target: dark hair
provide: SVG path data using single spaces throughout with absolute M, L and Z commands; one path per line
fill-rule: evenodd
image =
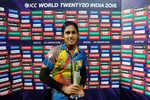
M 62 27 L 62 36 L 64 33 L 64 31 L 67 26 L 72 25 L 76 28 L 78 34 L 79 30 L 78 32 L 78 27 L 76 23 L 72 21 L 68 21 L 64 23 Z

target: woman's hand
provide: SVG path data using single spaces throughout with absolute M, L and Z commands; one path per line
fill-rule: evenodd
M 84 97 L 85 93 L 84 93 L 83 89 L 81 89 L 78 94 L 81 96 L 79 97 Z
M 80 85 L 76 84 L 73 84 L 69 86 L 64 86 L 62 89 L 64 92 L 65 93 L 69 95 L 72 94 L 79 94 L 82 98 L 84 96 L 84 92 L 82 87 Z

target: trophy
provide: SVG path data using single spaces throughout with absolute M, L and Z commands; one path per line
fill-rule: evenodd
M 73 65 L 72 63 L 73 67 L 73 84 L 79 84 L 80 82 L 81 77 L 80 76 L 80 69 L 79 71 L 77 62 L 73 61 Z M 69 98 L 77 100 L 81 97 L 80 94 L 73 94 L 69 96 L 71 97 Z

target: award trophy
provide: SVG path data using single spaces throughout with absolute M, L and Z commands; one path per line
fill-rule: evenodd
M 74 64 L 73 69 L 73 84 L 79 84 L 80 82 L 80 77 L 81 79 L 80 74 L 80 70 L 78 69 L 78 65 L 75 61 L 74 63 L 73 66 Z M 73 94 L 69 96 L 71 97 L 69 98 L 77 100 L 81 97 L 80 94 Z

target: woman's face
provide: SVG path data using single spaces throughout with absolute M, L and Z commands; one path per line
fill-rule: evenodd
M 77 43 L 78 39 L 78 33 L 76 29 L 73 25 L 70 25 L 65 28 L 63 37 L 65 42 L 67 46 L 73 46 Z

